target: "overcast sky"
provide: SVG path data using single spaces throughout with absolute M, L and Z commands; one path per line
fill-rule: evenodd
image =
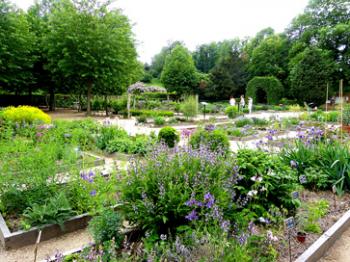
M 153 55 L 159 52 L 162 47 L 166 45 L 169 41 L 178 40 L 183 41 L 190 50 L 194 50 L 197 45 L 205 43 L 238 37 L 254 36 L 259 31 L 267 27 L 272 27 L 278 32 L 282 32 L 288 25 L 295 16 L 301 13 L 307 4 L 308 0 L 119 0 L 113 5 L 124 10 L 124 12 L 131 20 L 134 25 L 133 30 L 137 39 L 138 51 L 141 61 L 146 62 L 150 62 Z M 10 0 L 23 9 L 27 9 L 35 0 Z

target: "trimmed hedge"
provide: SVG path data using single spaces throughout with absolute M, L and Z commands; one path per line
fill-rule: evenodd
M 283 86 L 280 81 L 276 78 L 272 76 L 266 77 L 261 77 L 257 76 L 252 79 L 248 82 L 246 94 L 247 97 L 252 97 L 254 102 L 260 102 L 258 97 L 257 96 L 258 91 L 261 90 L 265 92 L 266 93 L 267 101 L 268 104 L 278 104 L 281 98 L 283 97 L 284 93 L 283 94 L 284 89 Z
M 145 110 L 131 109 L 130 112 L 132 116 L 141 116 L 141 115 L 149 117 L 160 117 L 158 116 L 167 117 L 172 117 L 174 116 L 174 112 L 170 111 L 162 110 L 156 110 L 158 111 L 152 110 Z

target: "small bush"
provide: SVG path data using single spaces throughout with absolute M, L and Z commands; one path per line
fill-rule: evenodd
M 100 215 L 94 217 L 89 223 L 89 230 L 91 233 L 96 244 L 98 245 L 111 240 L 114 238 L 116 246 L 116 248 L 120 247 L 122 243 L 124 237 L 119 231 L 122 224 L 122 220 L 119 214 L 112 210 L 103 210 Z
M 163 117 L 159 116 L 157 117 L 155 117 L 154 120 L 155 125 L 160 126 L 164 125 L 165 123 L 165 121 Z
M 163 127 L 160 131 L 158 135 L 158 139 L 159 141 L 163 141 L 166 144 L 171 148 L 175 146 L 175 145 L 179 140 L 179 135 L 176 129 L 168 126 L 169 127 Z
M 181 111 L 187 119 L 193 117 L 197 116 L 198 112 L 198 101 L 196 96 L 187 96 L 184 101 L 181 105 Z
M 197 149 L 198 148 L 202 145 L 208 146 L 211 151 L 221 151 L 225 153 L 229 151 L 230 145 L 228 137 L 224 131 L 220 130 L 211 130 L 209 129 L 207 130 L 204 129 L 196 131 L 190 138 L 190 143 L 192 147 Z
M 109 142 L 106 149 L 108 153 L 120 152 L 121 153 L 129 153 L 129 152 L 133 145 L 133 142 L 127 137 L 117 137 L 110 141 Z
M 111 141 L 117 138 L 121 138 L 126 137 L 128 136 L 127 132 L 123 129 L 115 127 L 103 127 L 98 137 L 97 136 L 97 141 L 96 143 L 98 148 L 102 150 L 106 149 L 110 142 Z
M 268 125 L 269 123 L 269 121 L 265 119 L 261 118 L 257 118 L 253 117 L 252 119 L 254 127 L 255 126 L 263 127 Z
M 225 113 L 227 116 L 228 114 L 228 117 L 232 119 L 238 116 L 238 107 L 236 106 L 230 106 L 226 108 Z
M 326 121 L 331 122 L 338 122 L 339 120 L 339 116 L 340 116 L 339 112 L 335 111 L 330 111 L 332 112 L 329 112 L 325 114 L 326 120 Z
M 253 124 L 253 120 L 249 118 L 242 118 L 240 119 L 239 119 L 236 121 L 235 122 L 236 127 L 243 127 L 248 125 L 252 125 Z
M 112 99 L 112 101 L 110 103 L 114 113 L 116 114 L 120 113 L 125 110 L 126 110 L 127 106 L 127 97 L 125 96 L 123 96 L 117 99 Z
M 137 123 L 147 123 L 147 116 L 143 115 L 139 115 L 141 116 L 136 117 Z
M 9 121 L 19 123 L 23 123 L 23 122 L 31 124 L 34 123 L 48 123 L 52 122 L 50 116 L 45 113 L 41 110 L 35 107 L 28 106 L 24 106 L 14 107 L 11 106 L 6 108 L 2 111 L 0 113 L 0 117 L 7 121 Z

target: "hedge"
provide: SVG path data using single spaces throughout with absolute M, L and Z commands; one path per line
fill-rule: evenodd
M 280 100 L 283 96 L 284 89 L 283 86 L 280 81 L 276 78 L 272 76 L 265 77 L 261 77 L 257 76 L 252 79 L 248 82 L 246 94 L 247 97 L 252 97 L 254 102 L 260 102 L 261 98 L 260 100 L 257 96 L 258 91 L 261 90 L 265 92 L 267 97 L 267 103 L 270 104 L 278 104 Z
M 174 116 L 174 112 L 170 111 L 162 110 L 145 110 L 131 109 L 130 112 L 132 116 L 141 116 L 141 115 L 149 117 L 156 117 L 160 116 L 165 117 L 172 117 Z

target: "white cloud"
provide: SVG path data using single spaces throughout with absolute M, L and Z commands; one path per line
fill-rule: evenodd
M 167 44 L 168 40 L 182 40 L 192 50 L 198 45 L 206 42 L 215 41 L 237 37 L 253 36 L 260 30 L 269 26 L 280 32 L 284 30 L 295 16 L 302 12 L 309 0 L 192 0 L 119 0 L 113 5 L 124 10 L 124 14 L 128 16 L 134 24 L 134 31 L 138 44 L 138 52 L 142 61 L 150 61 L 152 56 L 160 51 L 161 47 Z M 28 8 L 33 2 L 33 0 L 11 0 L 24 9 Z

